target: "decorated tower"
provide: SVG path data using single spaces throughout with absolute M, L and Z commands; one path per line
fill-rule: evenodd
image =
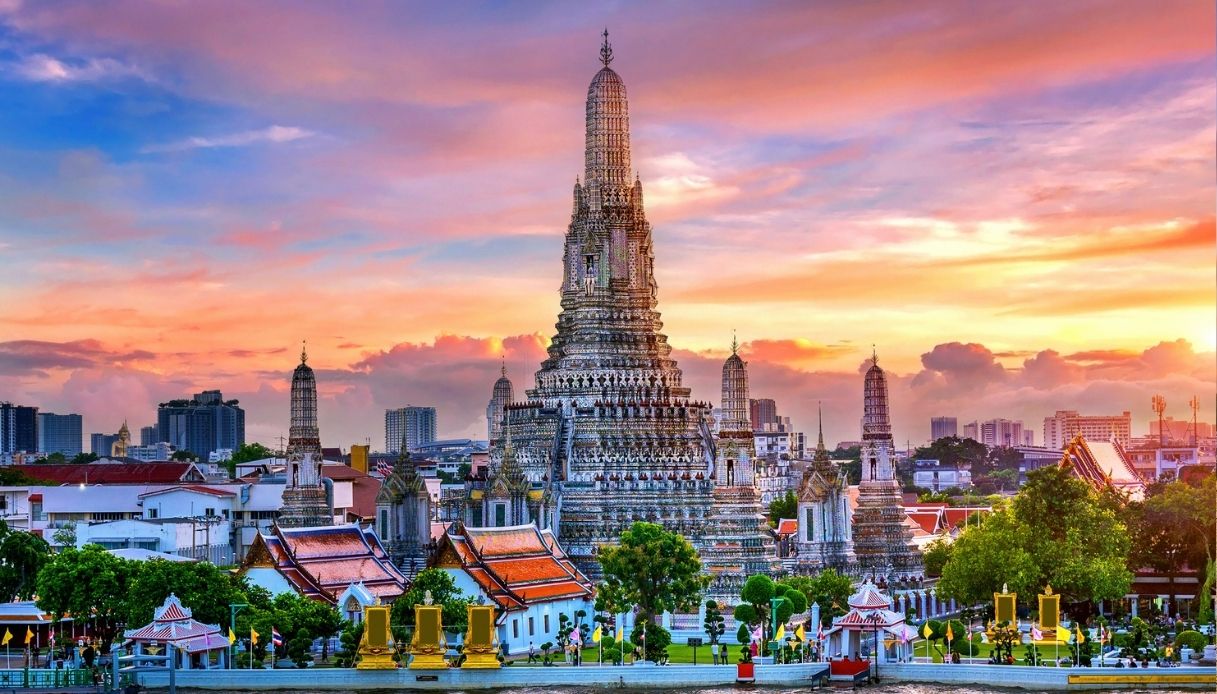
M 895 474 L 895 450 L 890 427 L 888 389 L 885 372 L 877 365 L 876 353 L 864 379 L 864 411 L 862 423 L 861 479 L 857 506 L 853 519 L 853 538 L 858 570 L 865 576 L 890 579 L 921 575 L 923 570 L 920 554 L 912 544 L 912 532 L 905 527 L 901 488 Z
M 501 376 L 495 383 L 492 390 L 492 395 L 487 407 L 488 435 L 489 445 L 493 447 L 500 438 L 502 430 L 502 422 L 506 406 L 510 404 L 514 398 L 514 391 L 512 382 L 508 378 L 504 361 L 501 370 Z
M 304 527 L 333 525 L 333 510 L 330 496 L 325 486 L 321 472 L 322 460 L 318 428 L 316 382 L 313 370 L 307 364 L 307 353 L 302 347 L 301 362 L 293 373 L 291 389 L 291 420 L 286 456 L 286 485 L 283 495 L 283 503 L 277 523 L 282 527 Z
M 826 568 L 833 568 L 843 573 L 848 571 L 854 561 L 850 513 L 847 491 L 847 480 L 838 467 L 830 458 L 824 443 L 821 411 L 819 418 L 819 431 L 816 448 L 811 464 L 805 468 L 798 490 L 798 526 L 796 572 L 809 575 Z
M 758 573 L 778 573 L 781 569 L 772 538 L 765 527 L 764 511 L 755 482 L 755 452 L 748 407 L 748 381 L 747 366 L 738 353 L 738 344 L 733 337 L 730 356 L 725 360 L 722 371 L 722 415 L 715 447 L 714 482 L 712 516 L 714 522 L 708 525 L 700 541 L 704 567 L 713 579 L 706 594 L 712 598 L 731 604 L 737 601 L 746 577 Z
M 644 211 L 642 182 L 632 173 L 627 95 L 622 79 L 610 66 L 614 56 L 606 35 L 600 51 L 602 66 L 588 86 L 585 116 L 585 156 L 583 178 L 574 184 L 571 220 L 565 235 L 557 330 L 526 400 L 505 407 L 504 438 L 509 430 L 517 463 L 529 482 L 532 494 L 553 494 L 559 539 L 579 568 L 595 579 L 600 573 L 594 556 L 601 544 L 614 542 L 635 521 L 651 521 L 684 535 L 707 554 L 702 540 L 713 523 L 714 449 L 709 404 L 693 400 L 671 352 L 658 311 L 651 229 Z M 505 451 L 492 448 L 491 465 L 496 467 Z M 759 532 L 747 541 L 763 542 Z
M 399 567 L 407 578 L 411 578 L 425 567 L 429 555 L 431 539 L 430 526 L 432 515 L 431 498 L 424 481 L 409 453 L 405 441 L 405 431 L 403 427 L 403 440 L 398 457 L 389 475 L 384 481 L 376 497 L 378 535 L 383 541 L 392 561 Z

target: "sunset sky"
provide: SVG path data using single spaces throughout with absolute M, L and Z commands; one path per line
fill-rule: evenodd
M 383 443 L 383 409 L 412 403 L 438 406 L 440 435 L 485 437 L 485 406 L 503 356 L 521 397 L 553 333 L 571 188 L 583 165 L 584 101 L 606 25 L 630 99 L 634 157 L 652 224 L 663 326 L 698 400 L 719 401 L 719 370 L 736 329 L 751 369 L 753 397 L 771 397 L 812 439 L 816 401 L 823 401 L 827 441 L 859 438 L 863 365 L 874 344 L 891 377 L 896 439 L 923 442 L 933 415 L 1023 418 L 1037 430 L 1054 409 L 1134 414 L 1134 433 L 1147 433 L 1151 393 L 1162 393 L 1174 417 L 1191 417 L 1185 402 L 1199 394 L 1202 420 L 1213 421 L 1217 392 L 1215 238 L 1217 91 L 1213 2 L 802 2 L 574 3 L 0 2 L 0 399 L 85 414 L 85 433 L 153 423 L 156 402 L 215 387 L 247 407 L 247 439 L 272 443 L 287 432 L 289 379 L 304 338 L 319 375 L 323 444 Z

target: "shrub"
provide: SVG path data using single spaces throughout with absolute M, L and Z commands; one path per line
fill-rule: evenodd
M 1183 647 L 1191 648 L 1194 651 L 1201 652 L 1209 642 L 1204 635 L 1197 631 L 1191 630 L 1179 632 L 1174 641 L 1174 647 L 1177 653 Z

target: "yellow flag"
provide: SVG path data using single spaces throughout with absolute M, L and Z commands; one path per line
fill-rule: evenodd
M 1086 638 L 1080 628 L 1080 625 L 1075 625 L 1077 643 L 1080 644 L 1085 642 Z
M 929 639 L 932 634 L 932 630 L 927 621 L 923 626 L 921 633 L 924 638 Z
M 237 639 L 235 634 L 231 628 L 230 628 L 228 632 L 228 640 L 230 645 L 234 645 Z
M 1069 633 L 1066 629 L 1058 628 L 1056 632 L 1056 637 L 1058 642 L 1063 643 L 1068 643 L 1069 639 Z
M 251 646 L 258 643 L 259 634 L 251 627 L 250 634 L 251 632 Z
M 805 632 L 804 628 L 801 623 L 795 630 L 795 636 L 797 640 L 801 642 L 805 641 Z
M 619 645 L 623 640 L 623 630 L 620 628 L 618 628 L 615 635 L 615 640 Z
M 949 622 L 948 623 L 946 634 L 946 638 L 949 642 L 954 640 L 954 635 L 953 630 Z
M 773 640 L 778 641 L 782 640 L 785 634 L 784 624 L 779 625 L 778 629 L 774 635 Z
M 594 631 L 592 635 L 592 641 L 595 643 L 600 643 L 602 636 L 602 629 L 599 625 Z
M 28 626 L 27 631 L 25 639 L 25 644 L 30 644 L 34 637 L 34 632 Z
M 0 642 L 0 645 L 7 645 L 12 638 L 12 635 L 10 630 L 6 628 L 5 634 Z

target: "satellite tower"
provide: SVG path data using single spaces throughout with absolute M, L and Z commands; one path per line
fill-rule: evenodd
M 1166 407 L 1166 402 L 1163 396 L 1159 394 L 1154 394 L 1151 399 L 1152 409 L 1158 415 L 1159 431 L 1159 447 L 1165 447 L 1165 434 L 1163 426 L 1163 417 Z

